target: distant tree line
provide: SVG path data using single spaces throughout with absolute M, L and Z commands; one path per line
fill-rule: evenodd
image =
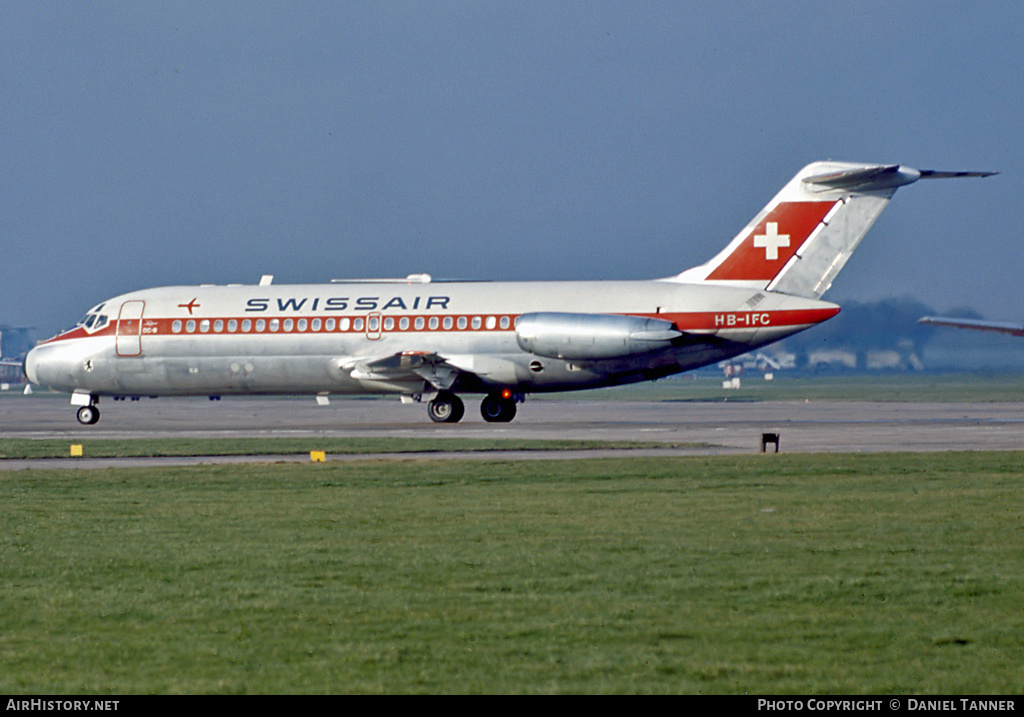
M 921 317 L 940 313 L 947 316 L 978 319 L 983 318 L 975 309 L 963 307 L 941 312 L 913 298 L 903 297 L 869 302 L 843 301 L 841 311 L 835 318 L 785 340 L 782 347 L 796 355 L 796 368 L 807 369 L 813 352 L 825 350 L 843 351 L 855 354 L 857 369 L 866 368 L 868 353 L 875 351 L 897 351 L 904 356 L 921 356 L 928 343 L 938 336 L 953 336 L 949 332 L 957 332 L 957 341 L 978 345 L 990 339 L 983 337 L 958 335 L 972 333 L 917 323 Z

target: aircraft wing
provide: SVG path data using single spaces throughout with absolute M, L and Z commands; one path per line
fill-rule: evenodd
M 941 317 L 924 317 L 919 319 L 919 323 L 925 324 L 1003 333 L 1024 337 L 1024 325 L 1005 322 L 999 322 Z
M 451 365 L 441 356 L 433 352 L 421 352 L 407 351 L 384 356 L 353 359 L 343 364 L 342 368 L 349 370 L 351 378 L 358 380 L 401 381 L 424 380 L 439 390 L 449 390 L 459 375 L 459 369 Z
M 480 354 L 452 354 L 432 352 L 406 351 L 378 357 L 354 358 L 342 364 L 342 368 L 349 371 L 351 378 L 358 380 L 405 382 L 419 380 L 425 381 L 438 391 L 450 391 L 461 375 L 465 379 L 471 377 L 486 386 L 515 385 L 520 378 L 519 374 L 523 369 L 513 362 L 502 357 Z

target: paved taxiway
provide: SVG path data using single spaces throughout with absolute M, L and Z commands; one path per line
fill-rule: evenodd
M 1024 403 L 771 402 L 689 401 L 638 402 L 613 400 L 533 399 L 520 406 L 517 418 L 510 424 L 488 424 L 480 418 L 475 401 L 467 402 L 466 419 L 455 425 L 434 424 L 427 418 L 424 404 L 402 405 L 395 399 L 332 399 L 330 406 L 318 406 L 312 398 L 228 398 L 215 402 L 194 398 L 101 402 L 102 421 L 93 427 L 80 427 L 65 396 L 0 397 L 0 438 L 117 439 L 173 437 L 336 437 L 493 438 L 639 441 L 685 445 L 645 451 L 655 455 L 702 455 L 760 452 L 762 432 L 779 433 L 781 453 L 976 450 L 1015 450 L 1024 448 Z M 441 454 L 388 454 L 391 458 L 448 457 L 491 459 L 528 459 L 641 454 L 636 449 L 625 451 L 532 451 Z M 88 459 L 0 460 L 0 468 L 182 464 L 191 459 Z M 255 457 L 199 458 L 202 463 L 309 459 L 305 457 Z

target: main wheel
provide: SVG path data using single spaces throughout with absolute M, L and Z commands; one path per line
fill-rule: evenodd
M 442 423 L 454 423 L 459 421 L 463 417 L 465 409 L 464 404 L 460 398 L 454 394 L 446 392 L 440 392 L 435 399 L 428 403 L 428 415 L 432 421 Z
M 77 412 L 77 420 L 84 425 L 93 425 L 97 423 L 100 417 L 99 409 L 95 406 L 81 406 Z
M 481 414 L 485 421 L 490 422 L 508 422 L 512 421 L 516 414 L 516 406 L 513 397 L 505 398 L 500 394 L 490 394 L 484 398 L 481 404 Z

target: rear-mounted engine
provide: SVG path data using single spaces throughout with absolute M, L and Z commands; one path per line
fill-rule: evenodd
M 522 350 L 544 357 L 571 360 L 598 360 L 620 358 L 669 348 L 673 339 L 683 335 L 670 321 L 632 316 L 549 312 L 521 314 L 516 323 L 516 339 Z

